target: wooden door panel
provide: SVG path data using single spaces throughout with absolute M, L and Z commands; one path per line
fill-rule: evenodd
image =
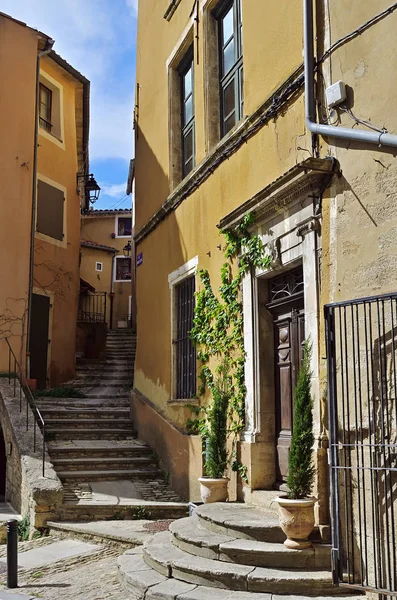
M 47 383 L 47 367 L 49 327 L 49 321 L 50 301 L 49 297 L 42 295 L 32 294 L 32 312 L 30 332 L 30 345 L 29 349 L 30 355 L 30 377 L 37 380 L 37 388 L 44 389 Z

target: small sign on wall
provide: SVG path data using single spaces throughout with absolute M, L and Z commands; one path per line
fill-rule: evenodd
M 136 265 L 139 266 L 143 264 L 143 254 L 142 252 L 138 254 L 137 253 Z

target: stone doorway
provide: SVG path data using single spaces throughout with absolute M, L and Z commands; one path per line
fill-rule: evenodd
M 288 475 L 288 460 L 293 424 L 293 398 L 299 370 L 302 359 L 302 347 L 305 336 L 303 269 L 299 267 L 281 275 L 269 281 L 269 301 L 266 306 L 273 318 L 274 362 L 275 423 L 275 458 L 276 482 L 275 487 L 282 487 Z

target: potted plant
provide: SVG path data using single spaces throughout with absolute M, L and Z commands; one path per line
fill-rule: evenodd
M 206 426 L 205 433 L 203 437 L 205 444 L 204 457 L 205 455 L 204 468 L 205 475 L 199 478 L 202 502 L 206 503 L 219 502 L 227 500 L 227 487 L 229 479 L 225 475 L 228 460 L 227 445 L 227 440 L 228 434 L 227 427 L 227 423 L 231 393 L 231 382 L 228 363 L 225 359 L 216 369 L 216 376 L 209 385 L 213 400 L 212 404 L 206 411 Z
M 278 497 L 280 524 L 282 529 L 287 536 L 285 546 L 292 549 L 301 549 L 310 547 L 311 543 L 308 538 L 314 527 L 314 505 L 317 499 L 310 496 L 314 481 L 315 470 L 312 457 L 313 446 L 314 442 L 312 409 L 313 401 L 311 394 L 311 373 L 310 366 L 312 351 L 312 345 L 310 340 L 306 340 L 303 347 L 303 359 L 294 393 L 294 409 L 293 430 L 289 458 L 289 471 L 287 479 L 288 492 L 286 496 Z

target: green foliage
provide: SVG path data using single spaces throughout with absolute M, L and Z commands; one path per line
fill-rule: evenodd
M 25 541 L 29 540 L 30 530 L 30 519 L 28 515 L 26 515 L 19 521 L 18 526 L 18 537 L 19 541 Z
M 303 349 L 304 354 L 302 365 L 299 372 L 297 384 L 294 393 L 294 412 L 293 429 L 289 459 L 289 474 L 287 480 L 287 484 L 289 489 L 288 496 L 291 499 L 301 499 L 309 496 L 313 487 L 315 471 L 312 459 L 312 451 L 314 442 L 313 427 L 313 418 L 312 413 L 313 401 L 311 394 L 311 378 L 310 363 L 312 352 L 312 344 L 310 339 L 305 341 Z
M 211 437 L 213 443 L 218 434 L 217 450 L 212 450 L 214 459 L 209 452 L 205 472 L 211 471 L 217 459 L 217 470 L 223 473 L 230 458 L 232 469 L 240 474 L 246 482 L 248 469 L 238 461 L 236 449 L 237 439 L 244 427 L 246 387 L 244 377 L 245 354 L 244 347 L 243 312 L 241 286 L 244 275 L 251 269 L 269 267 L 271 259 L 267 254 L 260 237 L 248 232 L 255 220 L 254 214 L 250 213 L 244 217 L 241 223 L 234 229 L 223 232 L 226 242 L 224 254 L 226 262 L 222 265 L 220 275 L 221 283 L 216 294 L 213 289 L 208 271 L 199 269 L 198 274 L 203 288 L 196 293 L 196 303 L 191 338 L 198 348 L 197 356 L 201 363 L 199 395 L 203 397 L 208 389 L 212 396 L 212 405 L 206 409 L 200 408 L 201 413 L 193 411 L 193 418 L 189 419 L 186 426 L 189 433 L 201 434 L 203 441 Z M 224 459 L 224 453 L 220 449 L 225 439 L 225 435 L 233 439 L 231 456 Z M 225 423 L 218 416 L 218 406 L 224 406 Z M 211 429 L 211 418 L 213 425 Z
M 14 372 L 10 372 L 10 373 L 7 371 L 0 371 L 0 378 L 7 378 L 14 379 L 16 377 L 16 373 Z
M 144 520 L 148 518 L 149 516 L 145 506 L 141 505 L 140 505 L 133 511 L 132 515 L 132 519 L 135 520 Z
M 62 386 L 56 388 L 39 390 L 35 390 L 33 393 L 35 397 L 43 397 L 66 398 L 84 398 L 87 396 L 83 392 L 73 387 Z
M 224 475 L 227 464 L 227 424 L 231 385 L 230 374 L 230 368 L 227 361 L 223 360 L 217 371 L 215 378 L 212 383 L 211 387 L 213 402 L 207 413 L 208 434 L 206 438 L 205 463 L 205 472 L 208 477 L 215 478 L 220 478 Z

